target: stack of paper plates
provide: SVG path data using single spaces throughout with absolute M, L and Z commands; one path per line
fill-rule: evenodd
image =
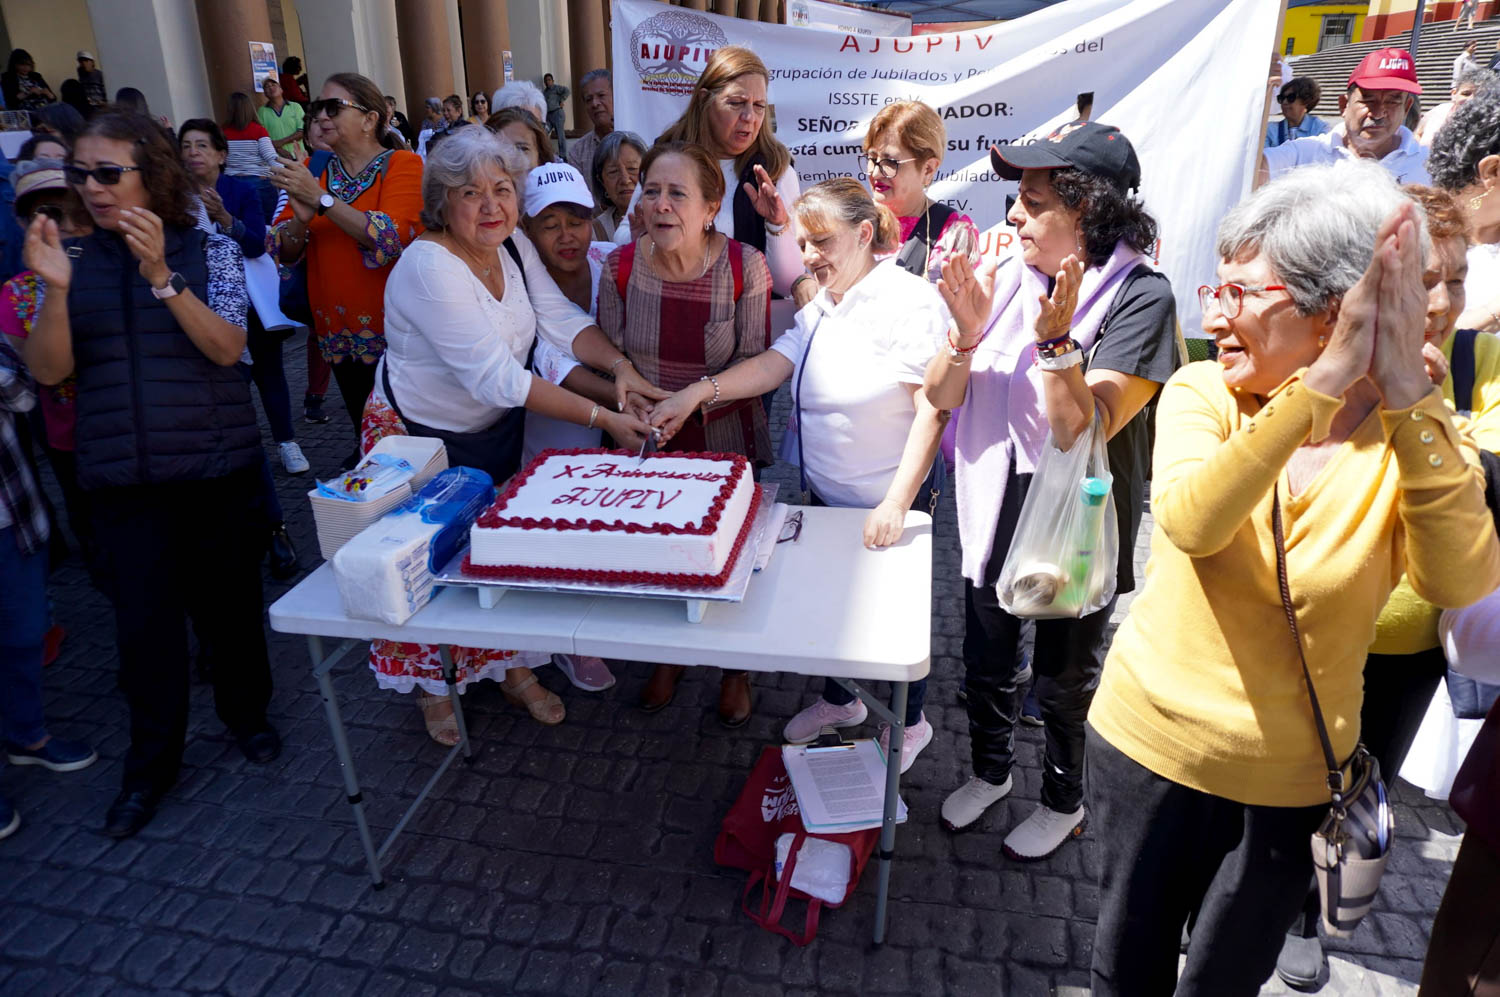
M 410 481 L 375 499 L 358 502 L 332 498 L 319 494 L 316 488 L 307 492 L 316 523 L 321 555 L 329 561 L 340 547 L 384 515 L 404 503 L 431 478 L 449 466 L 443 441 L 430 438 L 402 436 L 389 436 L 380 441 L 369 453 L 385 453 L 407 460 L 417 471 Z

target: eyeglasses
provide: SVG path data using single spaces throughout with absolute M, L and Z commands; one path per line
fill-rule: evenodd
M 1280 104 L 1295 102 L 1298 98 L 1292 95 L 1283 94 L 1277 97 L 1277 102 Z
M 313 119 L 325 114 L 330 118 L 336 117 L 344 108 L 352 108 L 367 114 L 371 109 L 362 105 L 340 98 L 324 98 L 311 101 L 308 106 L 308 116 Z
M 878 175 L 885 179 L 893 178 L 903 164 L 916 161 L 916 157 L 898 160 L 894 159 L 884 159 L 874 155 L 858 155 L 857 160 L 862 171 L 870 175 Z
M 1211 305 L 1216 302 L 1225 319 L 1234 319 L 1240 314 L 1244 296 L 1248 294 L 1289 290 L 1285 285 L 1249 286 L 1233 283 L 1226 283 L 1216 287 L 1208 285 L 1199 286 L 1198 293 L 1201 309 L 1206 314 Z
M 140 171 L 140 167 L 109 164 L 101 165 L 88 169 L 67 163 L 64 167 L 65 177 L 70 184 L 81 187 L 91 177 L 103 185 L 112 186 L 119 184 L 124 173 Z
M 803 512 L 799 510 L 789 514 L 783 522 L 777 543 L 795 542 L 799 539 L 803 521 Z

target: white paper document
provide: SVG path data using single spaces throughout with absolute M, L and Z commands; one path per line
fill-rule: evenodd
M 821 748 L 788 744 L 782 748 L 784 763 L 797 798 L 804 825 L 809 832 L 842 833 L 880 826 L 884 815 L 886 768 L 884 756 L 874 739 L 855 740 L 849 747 Z M 897 797 L 897 822 L 905 822 L 907 815 L 906 805 Z

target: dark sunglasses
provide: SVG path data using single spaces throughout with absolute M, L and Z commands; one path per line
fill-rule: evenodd
M 1277 97 L 1277 102 L 1283 104 L 1293 102 L 1299 98 L 1292 95 L 1283 94 Z
M 370 109 L 356 103 L 340 98 L 326 98 L 311 101 L 308 106 L 308 116 L 314 120 L 325 113 L 330 119 L 336 116 L 346 107 L 355 109 L 366 114 Z
M 139 166 L 122 166 L 110 164 L 100 165 L 88 170 L 72 164 L 64 165 L 64 174 L 69 183 L 76 186 L 82 186 L 91 177 L 103 185 L 109 186 L 118 185 L 124 173 L 141 171 Z

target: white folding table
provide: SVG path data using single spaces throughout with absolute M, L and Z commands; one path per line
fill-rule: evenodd
M 376 889 L 384 885 L 381 862 L 392 844 L 456 757 L 474 758 L 454 678 L 451 646 L 499 647 L 824 676 L 838 680 L 891 725 L 890 744 L 902 745 L 909 682 L 926 677 L 930 663 L 931 519 L 925 513 L 909 512 L 901 541 L 887 549 L 867 550 L 860 542 L 865 509 L 803 508 L 801 534 L 795 542 L 780 543 L 767 568 L 752 579 L 743 603 L 710 603 L 701 623 L 686 621 L 681 600 L 624 598 L 512 590 L 491 609 L 481 609 L 474 591 L 447 587 L 403 626 L 351 619 L 343 611 L 330 565 L 325 563 L 269 608 L 271 627 L 278 632 L 306 635 L 354 819 Z M 362 794 L 329 673 L 355 642 L 376 638 L 438 645 L 461 737 L 377 851 L 363 808 Z M 900 750 L 889 752 L 878 873 L 875 942 L 883 942 L 900 772 Z M 889 708 L 858 684 L 879 679 L 893 683 Z M 343 638 L 332 654 L 323 654 L 324 637 Z

